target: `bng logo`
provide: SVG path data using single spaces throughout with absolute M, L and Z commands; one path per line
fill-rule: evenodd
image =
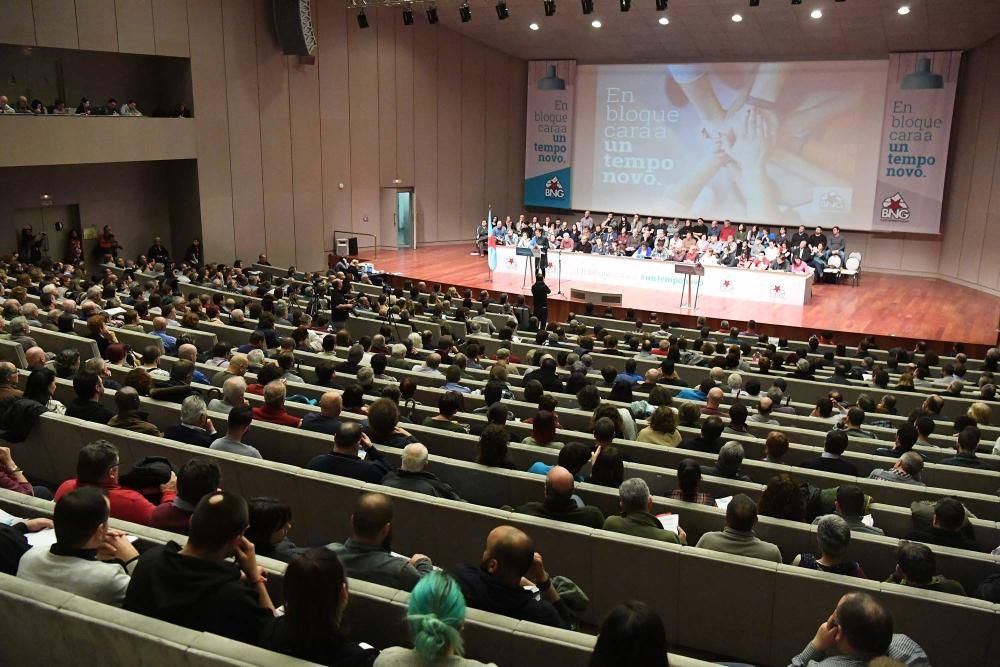
M 910 210 L 908 205 L 899 192 L 883 200 L 881 210 L 881 219 L 884 221 L 892 221 L 909 222 Z
M 558 177 L 553 177 L 546 182 L 544 196 L 548 199 L 565 199 L 565 191 Z

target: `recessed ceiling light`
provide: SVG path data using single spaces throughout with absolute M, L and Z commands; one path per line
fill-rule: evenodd
M 906 15 L 910 13 L 910 7 L 906 5 L 902 5 L 904 6 L 900 6 L 897 10 L 898 15 Z
M 743 18 L 741 15 L 737 13 L 738 14 L 734 14 L 731 18 L 732 21 L 736 23 L 742 22 Z
M 591 22 L 592 27 L 596 28 L 600 28 L 602 25 L 601 21 L 596 19 Z
M 818 19 L 822 18 L 823 14 L 822 10 L 818 9 L 813 9 L 810 15 L 812 19 Z
M 529 28 L 534 31 L 538 31 L 540 27 L 538 23 L 533 22 L 529 24 Z
M 657 20 L 660 25 L 664 25 L 664 26 L 669 24 L 669 19 L 666 17 L 661 17 Z

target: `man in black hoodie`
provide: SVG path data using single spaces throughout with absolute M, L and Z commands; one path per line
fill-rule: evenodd
M 555 589 L 543 563 L 541 555 L 535 552 L 532 540 L 527 534 L 512 526 L 500 526 L 490 532 L 480 565 L 459 565 L 450 572 L 462 588 L 468 606 L 522 620 L 570 630 L 573 616 Z M 537 601 L 533 593 L 525 589 L 523 585 L 533 585 L 538 589 L 541 599 Z
M 124 603 L 126 609 L 195 630 L 209 632 L 239 641 L 255 644 L 265 623 L 272 618 L 274 608 L 267 591 L 262 569 L 257 566 L 254 547 L 242 534 L 249 524 L 247 504 L 239 495 L 221 491 L 203 496 L 192 515 L 188 540 L 184 548 L 173 542 L 148 550 L 141 556 L 133 574 Z M 229 563 L 225 559 L 234 555 L 237 563 Z

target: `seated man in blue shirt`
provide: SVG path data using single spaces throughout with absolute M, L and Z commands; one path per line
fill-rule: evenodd
M 347 422 L 342 424 L 334 440 L 333 453 L 319 455 L 309 462 L 307 469 L 351 478 L 366 482 L 379 483 L 391 469 L 363 431 L 361 425 L 356 422 Z

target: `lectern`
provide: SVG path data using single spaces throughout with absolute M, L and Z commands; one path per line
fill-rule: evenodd
M 525 257 L 525 266 L 522 287 L 525 287 L 535 282 L 535 277 L 533 269 L 534 260 L 541 256 L 541 250 L 536 246 L 534 247 L 517 247 L 515 251 L 517 256 L 521 256 Z
M 704 276 L 704 266 L 697 264 L 692 264 L 680 263 L 675 265 L 675 272 L 684 276 L 679 307 L 685 309 L 696 310 L 702 277 Z M 692 304 L 692 284 L 696 277 L 696 284 L 694 287 L 694 296 Z

